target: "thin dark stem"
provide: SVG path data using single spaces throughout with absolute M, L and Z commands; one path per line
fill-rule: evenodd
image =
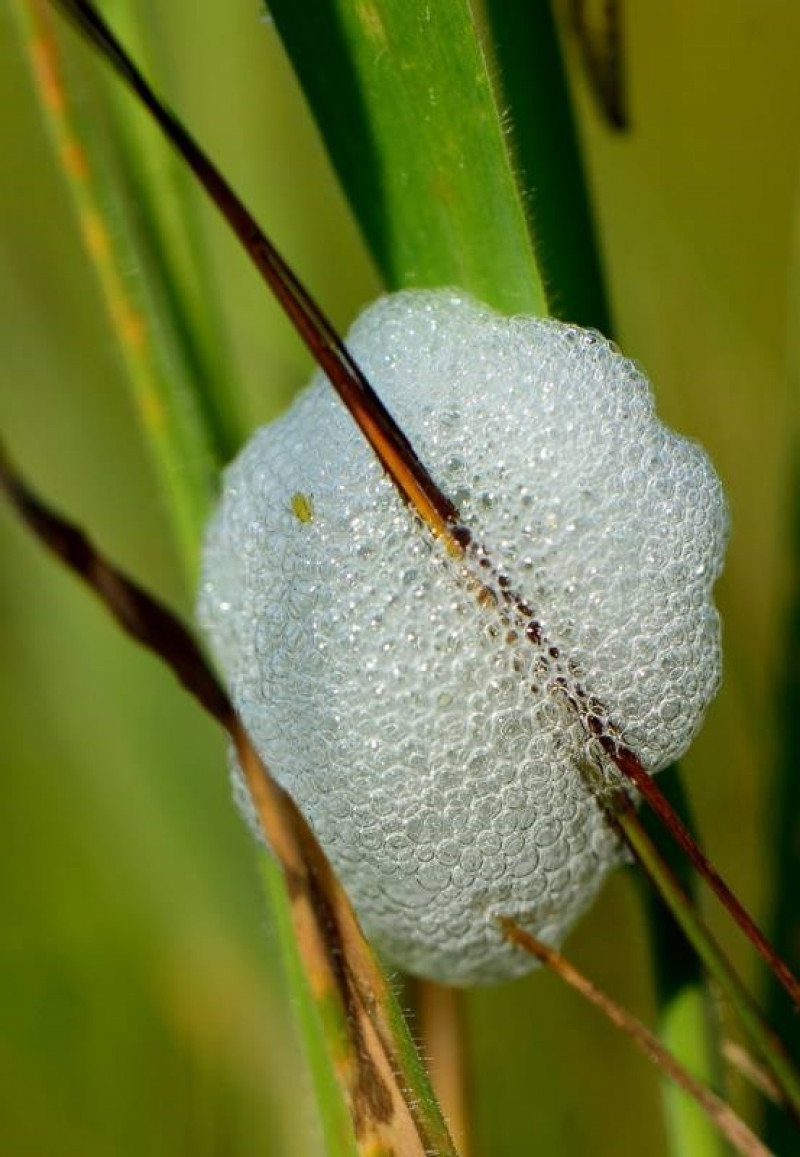
M 796 1007 L 800 1007 L 800 985 L 788 966 L 773 947 L 700 847 L 654 779 L 643 767 L 633 752 L 623 746 L 608 752 L 621 773 L 634 785 L 700 874 L 706 881 L 788 993 Z
M 734 1149 L 745 1157 L 770 1157 L 770 1152 L 727 1103 L 704 1084 L 693 1077 L 646 1026 L 596 986 L 562 955 L 537 939 L 511 919 L 501 918 L 499 922 L 505 937 L 548 967 L 598 1009 L 610 1022 L 623 1031 L 658 1068 L 692 1097 Z
M 608 799 L 600 801 L 606 812 L 610 824 L 616 828 L 661 896 L 707 969 L 730 1000 L 742 1024 L 785 1096 L 786 1104 L 796 1123 L 800 1124 L 800 1076 L 782 1044 L 770 1027 L 684 890 L 646 832 L 633 804 L 621 787 Z
M 119 625 L 139 643 L 158 654 L 172 669 L 181 683 L 216 720 L 229 730 L 236 716 L 229 699 L 209 668 L 197 644 L 174 616 L 133 581 L 122 575 L 96 551 L 83 531 L 59 516 L 39 500 L 13 472 L 0 446 L 0 488 L 32 532 L 71 570 L 88 584 L 112 612 Z

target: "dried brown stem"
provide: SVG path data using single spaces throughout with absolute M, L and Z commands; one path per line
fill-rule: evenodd
M 722 1043 L 722 1056 L 731 1068 L 735 1070 L 759 1092 L 773 1104 L 780 1105 L 785 1103 L 782 1091 L 770 1075 L 739 1042 L 726 1038 Z
M 544 944 L 509 918 L 501 918 L 499 922 L 505 937 L 548 967 L 598 1009 L 613 1024 L 624 1032 L 664 1075 L 678 1084 L 688 1095 L 692 1097 L 734 1149 L 745 1157 L 770 1157 L 770 1152 L 727 1103 L 704 1084 L 691 1075 L 642 1022 L 624 1009 L 586 977 L 560 953 Z
M 464 991 L 422 979 L 417 979 L 413 989 L 421 1047 L 427 1062 L 432 1084 L 456 1144 L 462 1157 L 471 1157 L 470 1089 L 464 1014 Z
M 624 790 L 619 789 L 608 798 L 600 797 L 599 801 L 604 808 L 610 825 L 616 829 L 627 844 L 665 903 L 705 967 L 716 980 L 730 1001 L 746 1031 L 784 1093 L 787 1107 L 800 1124 L 800 1077 L 781 1042 L 770 1027 L 682 887 L 674 873 L 645 830 L 634 806 Z
M 0 451 L 0 489 L 35 535 L 94 591 L 121 627 L 171 668 L 182 684 L 225 729 L 233 741 L 266 838 L 281 865 L 286 881 L 298 944 L 312 992 L 322 1010 L 332 999 L 338 1003 L 340 1026 L 344 1026 L 349 1044 L 333 1059 L 352 1115 L 360 1154 L 383 1152 L 423 1157 L 432 1152 L 453 1157 L 457 1154 L 437 1109 L 408 1060 L 391 1011 L 392 998 L 348 900 L 310 828 L 291 798 L 274 780 L 250 742 L 228 698 L 186 628 L 161 604 L 102 557 L 81 530 L 50 510 L 24 484 Z
M 792 999 L 796 1007 L 800 1007 L 800 984 L 789 968 L 758 927 L 712 863 L 695 841 L 688 829 L 658 786 L 654 779 L 643 767 L 632 751 L 623 746 L 609 751 L 610 756 L 619 770 L 638 790 L 648 805 L 659 818 L 674 840 L 682 849 L 698 872 L 707 883 L 756 949 Z

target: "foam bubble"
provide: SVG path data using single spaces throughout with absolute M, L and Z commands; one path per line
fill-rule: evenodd
M 419 290 L 384 297 L 361 315 L 348 338 L 349 347 L 444 492 L 540 625 L 544 641 L 537 646 L 476 599 L 458 562 L 444 556 L 403 503 L 321 373 L 282 418 L 257 432 L 226 475 L 224 495 L 207 532 L 199 612 L 244 723 L 269 767 L 306 814 L 339 874 L 370 937 L 396 966 L 452 984 L 488 982 L 524 973 L 533 964 L 499 936 L 493 917 L 506 913 L 549 943 L 558 944 L 621 856 L 586 779 L 603 758 L 569 702 L 569 689 L 579 687 L 596 732 L 617 728 L 652 772 L 679 757 L 692 740 L 720 680 L 720 630 L 711 590 L 722 566 L 728 519 L 719 482 L 705 452 L 658 421 L 647 379 L 601 335 L 548 320 L 500 317 L 461 293 Z

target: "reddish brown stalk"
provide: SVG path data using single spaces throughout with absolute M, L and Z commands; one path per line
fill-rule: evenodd
M 641 1021 L 618 1004 L 586 977 L 560 953 L 544 944 L 509 918 L 501 918 L 499 922 L 505 937 L 549 968 L 599 1010 L 610 1022 L 623 1031 L 660 1070 L 665 1075 L 691 1096 L 734 1149 L 745 1157 L 770 1157 L 770 1152 L 727 1103 L 719 1097 L 707 1086 L 692 1076 Z
M 353 417 L 402 497 L 454 556 L 479 567 L 479 572 L 462 574 L 483 604 L 496 604 L 505 623 L 509 614 L 517 620 L 528 640 L 558 658 L 558 649 L 549 646 L 526 600 L 510 588 L 509 578 L 497 569 L 461 521 L 457 507 L 443 494 L 323 313 L 261 229 L 235 192 L 169 108 L 159 99 L 89 0 L 51 0 L 76 23 L 85 36 L 95 45 L 142 102 L 172 144 L 184 158 L 227 221 Z M 720 876 L 634 753 L 622 743 L 605 736 L 606 751 L 625 778 L 634 784 L 769 966 L 796 1005 L 800 1005 L 800 984 Z M 573 686 L 571 699 L 589 735 L 595 735 L 591 723 L 598 712 L 588 710 L 588 698 L 580 688 Z
M 638 759 L 628 748 L 621 747 L 608 753 L 623 775 L 634 785 L 700 874 L 706 881 L 783 986 L 796 1006 L 800 1008 L 800 985 L 787 965 L 777 953 L 697 843 L 670 803 L 657 785 L 653 777 L 645 771 Z

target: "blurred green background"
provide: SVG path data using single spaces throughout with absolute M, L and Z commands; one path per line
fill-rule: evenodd
M 253 849 L 229 801 L 222 739 L 154 662 L 123 639 L 92 600 L 0 511 L 0 707 L 3 773 L 0 779 L 0 1154 L 17 1157 L 117 1154 L 313 1154 L 322 1148 L 314 1107 Z M 800 138 L 800 9 L 790 0 L 672 0 L 660 6 L 628 4 L 626 50 L 632 129 L 620 136 L 605 126 L 568 36 L 566 45 L 620 344 L 650 372 L 664 419 L 705 444 L 729 489 L 734 535 L 718 598 L 725 619 L 726 683 L 684 767 L 704 840 L 742 900 L 766 921 L 774 886 L 773 766 L 776 742 L 775 688 L 786 642 L 782 628 L 790 570 L 788 479 L 794 414 L 787 376 L 789 297 Z M 191 607 L 103 305 L 47 142 L 10 10 L 0 8 L 0 313 L 4 350 L 0 428 L 25 472 L 52 501 L 82 523 L 115 560 L 187 614 Z M 269 20 L 252 0 L 213 5 L 175 1 L 145 6 L 159 47 L 162 86 L 338 325 L 344 328 L 379 285 Z M 626 1043 L 547 974 L 469 997 L 475 1108 L 486 1155 L 504 1157 L 525 1152 L 635 1155 L 660 1152 L 657 1078 Z M 222 226 L 197 198 L 250 426 L 275 414 L 308 375 L 308 359 Z M 567 946 L 582 967 L 639 1013 L 652 1017 L 651 982 L 641 913 L 631 878 L 620 872 Z M 721 940 L 755 985 L 764 977 L 725 922 L 714 918 Z

